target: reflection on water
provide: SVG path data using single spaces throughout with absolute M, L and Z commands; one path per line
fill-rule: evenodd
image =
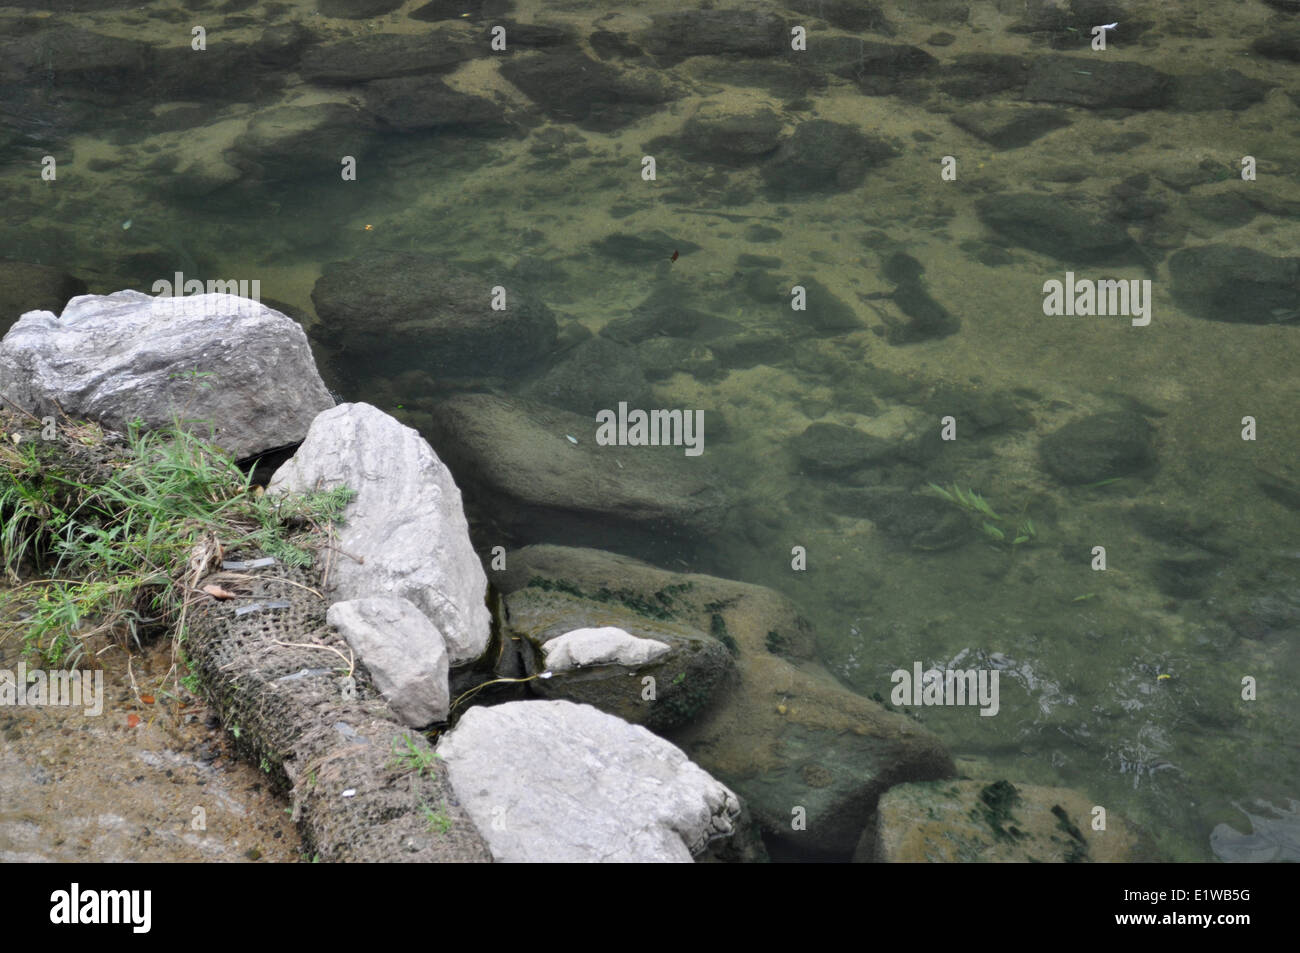
M 1148 827 L 1173 860 L 1296 860 L 1293 814 L 1250 816 L 1254 834 L 1236 834 L 1237 802 L 1292 803 L 1300 780 L 1297 638 L 1300 630 L 1294 351 L 1297 216 L 1295 55 L 1300 19 L 1263 4 L 828 3 L 683 13 L 667 0 L 593 13 L 582 5 L 410 3 L 351 19 L 347 2 L 201 9 L 209 50 L 191 52 L 190 16 L 97 3 L 75 13 L 1 12 L 6 90 L 0 108 L 0 253 L 52 272 L 3 272 L 4 301 L 41 308 L 79 281 L 100 294 L 173 276 L 260 280 L 264 300 L 306 324 L 331 387 L 416 425 L 458 469 L 479 548 L 533 542 L 581 543 L 771 586 L 799 601 L 816 624 L 822 658 L 856 692 L 888 698 L 894 669 L 980 667 L 1002 672 L 999 715 L 932 706 L 912 713 L 985 777 L 1073 787 Z M 491 444 L 550 429 L 590 444 L 561 411 L 587 419 L 619 404 L 704 411 L 706 439 L 698 470 L 683 458 L 616 507 L 492 473 Z M 1152 280 L 1150 325 L 1090 305 L 1069 316 L 1044 313 L 1044 282 Z M 478 448 L 448 423 L 447 396 L 468 389 L 526 401 Z M 513 321 L 467 323 L 482 285 L 509 288 Z M 999 519 L 972 514 L 929 492 L 930 482 L 977 492 Z M 501 20 L 514 38 L 505 53 L 485 50 L 488 28 Z M 1093 23 L 1119 22 L 1104 53 L 1088 48 Z M 791 24 L 809 28 L 807 52 L 787 51 Z M 652 529 L 625 518 L 639 505 L 657 514 Z M 806 548 L 807 570 L 791 570 L 793 546 Z M 57 179 L 40 178 L 46 155 L 57 159 Z

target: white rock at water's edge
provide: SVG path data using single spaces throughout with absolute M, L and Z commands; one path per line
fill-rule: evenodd
M 406 599 L 370 598 L 336 602 L 328 608 L 327 622 L 339 630 L 371 675 L 376 685 L 398 718 L 409 727 L 418 728 L 446 719 L 450 706 L 449 665 L 443 638 L 436 628 L 418 608 Z
M 296 454 L 278 469 L 268 484 L 267 493 L 304 492 L 348 486 L 358 494 L 345 510 L 343 524 L 337 528 L 336 550 L 329 575 L 330 596 L 341 600 L 375 597 L 405 597 L 429 618 L 444 638 L 452 665 L 476 659 L 486 650 L 490 634 L 490 615 L 485 602 L 487 582 L 483 567 L 471 544 L 460 492 L 450 473 L 419 433 L 365 402 L 342 404 L 317 416 Z
M 0 396 L 39 416 L 57 413 L 56 402 L 69 416 L 95 419 L 111 429 L 123 430 L 138 417 L 149 430 L 170 426 L 180 416 L 188 428 L 241 458 L 301 440 L 316 415 L 335 404 L 319 375 L 304 331 L 293 319 L 250 299 L 222 293 L 158 298 L 126 289 L 106 296 L 86 295 L 71 298 L 59 318 L 47 310 L 24 313 L 0 343 Z
M 657 640 L 637 637 L 618 627 L 605 626 L 601 627 L 576 629 L 549 640 L 543 646 L 546 668 L 556 672 L 596 665 L 611 665 L 640 666 L 657 659 L 671 650 L 669 645 Z
M 454 791 L 499 862 L 689 862 L 714 839 L 731 834 L 741 807 L 734 793 L 688 759 L 680 749 L 645 729 L 586 705 L 557 700 L 511 702 L 495 706 L 471 708 L 437 745 Z

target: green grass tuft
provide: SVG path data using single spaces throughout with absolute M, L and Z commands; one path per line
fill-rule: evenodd
M 15 444 L 8 434 L 0 445 L 0 563 L 13 588 L 0 595 L 5 627 L 21 627 L 27 651 L 51 667 L 75 667 L 93 636 L 107 636 L 122 645 L 139 647 L 146 636 L 168 632 L 179 642 L 184 638 L 184 615 L 198 579 L 222 551 L 261 551 L 295 567 L 311 565 L 314 545 L 340 517 L 355 493 L 345 488 L 282 499 L 265 496 L 223 451 L 179 427 L 150 432 L 131 425 L 123 448 L 115 451 L 97 425 L 66 421 L 55 440 L 28 439 Z

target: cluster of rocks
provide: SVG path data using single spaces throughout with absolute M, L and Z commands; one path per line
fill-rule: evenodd
M 266 487 L 271 495 L 352 488 L 327 586 L 328 622 L 351 646 L 397 721 L 414 729 L 454 722 L 437 743 L 449 786 L 494 859 L 687 861 L 699 857 L 754 860 L 767 856 L 756 831 L 798 855 L 906 859 L 929 848 L 898 848 L 914 824 L 905 813 L 876 810 L 885 792 L 955 777 L 954 764 L 942 741 L 907 717 L 845 690 L 816 662 L 812 627 L 792 602 L 770 589 L 706 575 L 673 572 L 600 550 L 550 545 L 531 545 L 492 559 L 492 585 L 472 545 L 459 489 L 447 468 L 421 434 L 365 403 L 332 405 L 296 323 L 261 304 L 224 294 L 155 300 L 130 291 L 75 298 L 58 318 L 45 310 L 26 313 L 0 343 L 0 396 L 38 414 L 55 408 L 119 427 L 137 416 L 154 428 L 177 422 L 208 434 L 231 453 L 244 456 L 302 441 Z M 520 686 L 510 701 L 455 710 L 452 685 L 497 681 Z M 486 397 L 461 412 L 461 427 L 496 413 L 514 420 L 514 407 L 491 408 Z M 1076 795 L 1043 795 L 1068 806 L 1065 825 L 1083 824 Z M 196 390 L 190 371 L 217 367 L 215 386 Z
M 155 429 L 175 422 L 207 435 L 232 454 L 245 456 L 301 440 L 301 446 L 267 486 L 272 495 L 350 487 L 355 493 L 336 544 L 341 558 L 327 581 L 328 620 L 347 641 L 400 722 L 415 728 L 446 722 L 450 711 L 449 671 L 483 659 L 493 638 L 484 570 L 471 545 L 459 491 L 446 468 L 418 433 L 367 404 L 333 404 L 313 365 L 303 332 L 292 320 L 256 302 L 222 294 L 158 299 L 129 291 L 76 298 L 57 319 L 51 312 L 29 312 L 0 343 L 0 396 L 35 414 L 62 411 L 118 428 L 138 417 Z M 736 795 L 687 759 L 680 749 L 615 716 L 569 701 L 540 699 L 473 712 L 439 743 L 455 789 L 497 860 L 689 860 L 715 840 L 733 835 L 742 810 Z M 670 647 L 607 629 L 569 632 L 548 654 L 557 676 L 624 664 L 640 668 L 657 661 Z M 218 367 L 210 387 L 196 389 L 191 370 Z M 486 778 L 492 778 L 490 804 L 477 795 Z M 576 751 L 599 752 L 595 758 L 573 756 Z
M 957 781 L 943 744 L 908 719 L 841 689 L 814 661 L 810 628 L 793 605 L 769 589 L 664 569 L 600 550 L 613 535 L 643 554 L 658 540 L 715 537 L 736 501 L 726 481 L 676 448 L 641 449 L 636 464 L 591 442 L 593 412 L 625 402 L 649 405 L 656 384 L 682 373 L 704 384 L 758 364 L 801 363 L 820 377 L 818 346 L 865 331 L 860 311 L 813 276 L 787 274 L 778 255 L 739 255 L 726 299 L 763 314 L 798 278 L 808 310 L 744 324 L 685 281 L 666 280 L 595 333 L 549 308 L 543 291 L 565 279 L 558 264 L 525 256 L 510 270 L 453 264 L 444 255 L 381 252 L 329 264 L 313 290 L 315 342 L 338 358 L 340 377 L 384 407 L 403 405 L 401 422 L 369 404 L 333 405 L 299 325 L 281 313 L 217 294 L 159 301 L 134 292 L 87 298 L 85 283 L 46 266 L 0 260 L 0 328 L 29 311 L 0 344 L 0 395 L 40 415 L 60 409 L 120 429 L 136 418 L 158 428 L 181 416 L 240 458 L 300 443 L 269 484 L 271 493 L 354 487 L 329 583 L 329 620 L 356 650 L 399 721 L 418 728 L 457 717 L 452 698 L 488 678 L 518 679 L 517 700 L 466 712 L 439 745 L 458 793 L 498 859 L 606 857 L 686 859 L 753 826 L 794 851 L 887 860 L 922 857 L 1072 859 L 1103 856 L 1067 795 L 1026 790 L 1016 825 L 1036 841 L 924 835 L 922 817 L 979 814 L 987 792 Z M 647 149 L 679 163 L 683 180 L 725 184 L 739 203 L 758 190 L 781 202 L 859 190 L 908 148 L 847 123 L 800 117 L 810 94 L 833 85 L 942 106 L 957 131 L 999 150 L 1020 149 L 1085 118 L 1119 119 L 1140 111 L 1246 110 L 1274 87 L 1230 69 L 1170 75 L 1144 64 L 1070 55 L 1096 4 L 1030 4 L 1010 29 L 1046 44 L 1053 52 L 941 55 L 893 40 L 894 26 L 874 3 L 810 0 L 775 9 L 690 10 L 607 20 L 582 43 L 570 27 L 515 23 L 508 0 L 431 1 L 408 15 L 431 26 L 419 33 L 372 33 L 328 40 L 317 26 L 271 26 L 259 40 L 227 44 L 217 67 L 149 44 L 57 23 L 30 23 L 0 46 L 0 74 L 21 90 L 37 87 L 53 49 L 63 65 L 29 115 L 52 128 L 93 129 L 123 89 L 141 90 L 134 129 L 160 143 L 147 160 L 174 199 L 253 192 L 302 175 L 305 159 L 342 152 L 379 161 L 387 133 L 431 133 L 441 141 L 530 136 L 538 163 L 559 169 L 583 153 L 586 133 L 619 131 L 683 98 L 696 80 L 765 87 L 783 110 L 701 105 Z M 1059 190 L 984 195 L 974 209 L 989 238 L 970 247 L 990 267 L 1012 261 L 1010 247 L 1075 265 L 1156 267 L 1189 219 L 1243 226 L 1259 215 L 1295 216 L 1288 203 L 1219 187 L 1232 171 L 1208 160 L 1130 176 L 1101 199 Z M 941 550 L 972 538 L 972 525 L 935 497 L 912 491 L 937 455 L 931 434 L 912 419 L 904 426 L 815 422 L 788 444 L 798 470 L 826 489 L 830 511 L 871 520 L 886 536 L 916 550 Z M 1178 250 L 1167 259 L 1173 298 L 1189 316 L 1220 322 L 1297 325 L 1300 314 L 1300 260 L 1221 241 Z M 1061 485 L 1078 487 L 1154 470 L 1158 432 L 1143 411 L 1089 413 L 1046 434 L 1037 443 L 1040 468 Z M 880 274 L 893 286 L 884 339 L 903 346 L 959 333 L 963 320 L 930 293 L 920 260 L 879 243 Z M 701 249 L 679 235 L 616 230 L 593 240 L 586 251 L 611 267 L 659 265 Z M 504 22 L 512 48 L 494 64 L 509 95 L 471 95 L 448 84 L 450 73 L 485 55 L 481 27 Z M 211 122 L 211 108 L 154 109 L 179 98 L 209 105 L 212 97 L 253 107 L 221 121 L 221 146 L 196 155 L 186 140 Z M 1194 592 L 1208 565 L 1201 557 L 1166 561 L 1157 583 L 1171 596 Z M 393 0 L 326 0 L 325 17 L 369 18 L 396 10 Z M 1015 406 L 971 408 L 976 430 L 1027 429 Z M 1279 31 L 1252 46 L 1261 58 L 1297 61 L 1295 31 Z M 487 528 L 512 547 L 489 574 L 470 539 Z M 788 52 L 792 15 L 825 32 L 804 56 Z M 619 787 L 579 769 L 581 751 L 600 751 Z M 938 25 L 964 18 L 960 4 L 930 3 L 917 15 Z M 313 90 L 308 104 L 277 102 L 291 72 Z M 1296 509 L 1300 490 L 1269 476 L 1260 490 Z M 0 118 L 0 151 L 26 148 L 26 134 Z M 1104 149 L 1120 153 L 1143 144 L 1145 134 L 1121 132 Z M 1292 625 L 1294 605 L 1241 615 Z M 752 223 L 747 241 L 775 242 L 780 230 Z M 674 793 L 661 806 L 645 795 L 657 783 Z M 1129 18 L 1124 36 L 1139 37 L 1152 24 Z M 721 416 L 709 416 L 710 436 L 725 439 Z M 940 51 L 953 37 L 937 32 L 926 45 Z M 506 306 L 488 305 L 501 282 Z

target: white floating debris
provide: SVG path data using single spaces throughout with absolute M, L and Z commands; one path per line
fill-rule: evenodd
M 566 439 L 570 441 L 572 444 L 576 445 L 580 442 L 576 438 L 571 435 L 566 434 Z
M 348 789 L 343 791 L 341 797 L 347 798 L 354 797 L 357 793 L 357 789 Z
M 132 219 L 128 219 L 123 222 L 121 226 L 123 230 L 129 230 L 132 225 Z

